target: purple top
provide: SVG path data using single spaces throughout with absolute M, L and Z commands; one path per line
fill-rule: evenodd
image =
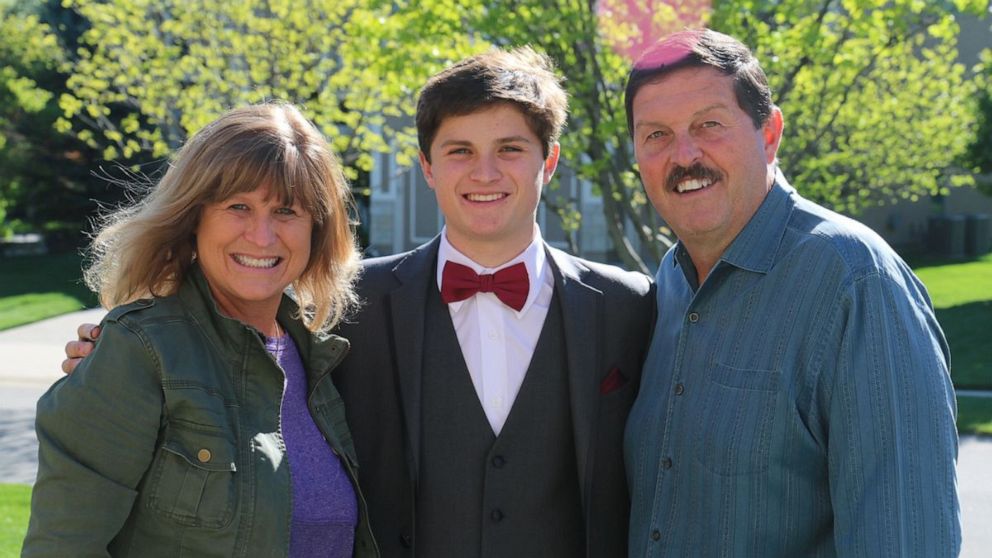
M 285 372 L 286 382 L 281 410 L 281 425 L 292 482 L 292 510 L 289 557 L 294 558 L 344 558 L 352 556 L 355 530 L 358 520 L 357 500 L 353 486 L 339 459 L 314 423 L 307 406 L 308 384 L 302 360 L 290 336 L 286 335 L 279 338 L 266 338 L 266 348 Z

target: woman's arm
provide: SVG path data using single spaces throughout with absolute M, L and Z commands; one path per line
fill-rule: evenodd
M 163 398 L 156 359 L 140 335 L 120 322 L 109 319 L 102 325 L 102 333 L 94 350 L 72 375 L 58 381 L 38 402 L 36 428 L 39 441 L 39 472 L 32 496 L 30 521 L 22 552 L 24 556 L 108 556 L 108 546 L 128 518 L 137 496 L 136 488 L 152 461 L 161 420 Z

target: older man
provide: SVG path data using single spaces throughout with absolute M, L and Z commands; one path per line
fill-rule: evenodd
M 659 42 L 632 68 L 626 91 L 626 113 L 644 186 L 655 208 L 680 238 L 657 270 L 658 318 L 638 397 L 629 417 L 625 438 L 625 460 L 632 493 L 630 552 L 637 557 L 686 556 L 785 557 L 806 556 L 956 556 L 961 542 L 955 472 L 957 449 L 954 396 L 948 372 L 949 353 L 924 286 L 883 240 L 862 225 L 803 199 L 777 169 L 776 154 L 783 131 L 783 113 L 773 103 L 764 73 L 748 49 L 737 40 L 710 30 L 680 32 Z

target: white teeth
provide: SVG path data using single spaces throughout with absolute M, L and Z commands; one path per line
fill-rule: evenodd
M 698 190 L 708 186 L 712 184 L 711 180 L 689 179 L 677 185 L 676 190 L 677 192 L 681 193 Z
M 270 268 L 275 266 L 279 259 L 278 257 L 266 258 L 255 258 L 243 255 L 237 254 L 232 257 L 240 264 L 248 267 L 259 268 Z
M 478 202 L 488 202 L 495 201 L 502 198 L 506 194 L 498 193 L 493 193 L 489 194 L 469 194 L 466 196 L 469 201 Z

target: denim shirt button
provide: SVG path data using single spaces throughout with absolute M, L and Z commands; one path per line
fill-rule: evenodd
M 662 467 L 666 470 L 671 469 L 673 463 L 671 458 L 667 457 L 663 458 L 661 463 Z
M 654 541 L 659 541 L 661 537 L 661 534 L 659 530 L 653 530 L 651 534 L 651 539 Z
M 688 319 L 690 323 L 695 323 L 699 321 L 699 314 L 696 312 L 690 312 L 688 315 Z
M 674 392 L 676 396 L 680 396 L 684 394 L 685 391 L 684 384 L 680 383 L 677 383 L 674 389 Z

